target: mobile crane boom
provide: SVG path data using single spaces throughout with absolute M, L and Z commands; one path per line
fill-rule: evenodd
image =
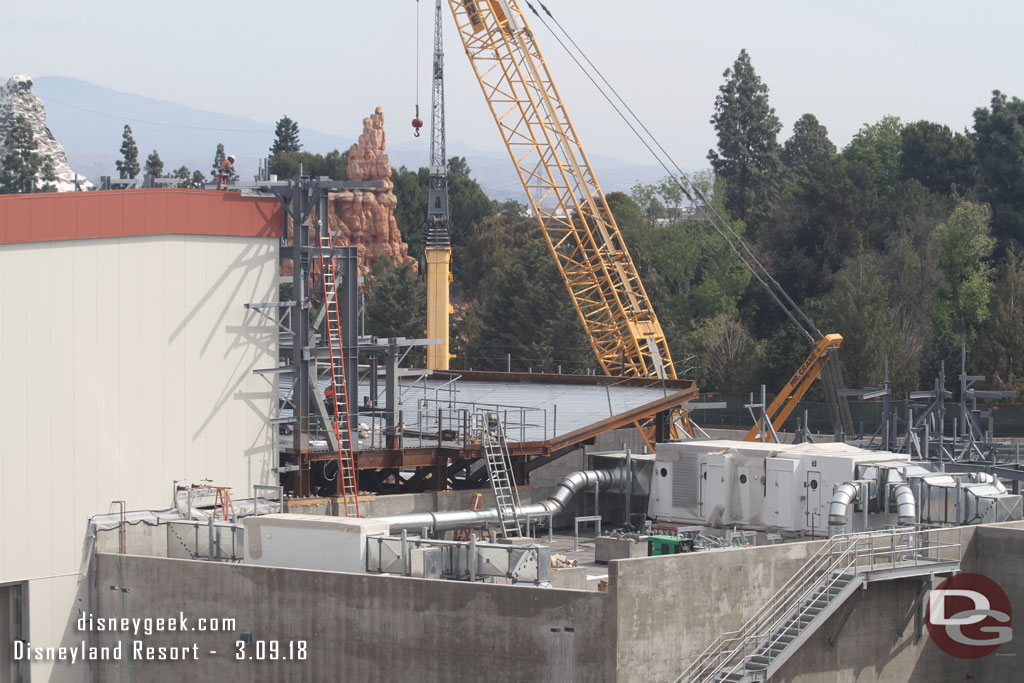
M 662 329 L 550 73 L 516 0 L 448 0 L 460 38 L 559 270 L 600 365 L 607 375 L 676 378 L 676 372 Z

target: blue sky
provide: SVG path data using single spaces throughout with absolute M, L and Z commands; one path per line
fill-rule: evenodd
M 549 0 L 545 3 L 682 166 L 701 167 L 715 139 L 709 120 L 722 75 L 743 47 L 748 50 L 788 134 L 792 123 L 806 111 L 816 114 L 841 148 L 861 126 L 893 113 L 906 120 L 929 119 L 960 129 L 970 126 L 973 108 L 987 104 L 993 89 L 1024 97 L 1024 59 L 1018 34 L 1024 23 L 1024 3 L 1016 2 L 773 2 L 685 2 L 665 0 Z M 312 129 L 352 137 L 363 117 L 379 104 L 385 109 L 391 143 L 413 143 L 411 128 L 418 86 L 422 118 L 429 118 L 429 67 L 434 3 L 429 0 L 313 1 L 291 5 L 258 0 L 160 3 L 43 0 L 32 3 L 8 3 L 0 23 L 0 74 L 63 75 L 81 78 L 107 87 L 196 107 L 274 122 L 283 112 Z M 540 23 L 527 15 L 588 153 L 647 163 L 644 151 Z M 500 140 L 446 10 L 448 137 L 479 149 L 500 151 Z M 420 29 L 419 71 L 416 67 L 417 16 Z

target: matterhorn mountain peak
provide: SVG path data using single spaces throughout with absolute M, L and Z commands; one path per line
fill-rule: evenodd
M 54 183 L 59 191 L 72 191 L 76 189 L 76 178 L 81 189 L 89 189 L 92 185 L 70 168 L 64 148 L 55 138 L 46 124 L 46 114 L 44 104 L 35 94 L 32 89 L 33 83 L 29 75 L 14 75 L 7 82 L 0 86 L 0 157 L 7 152 L 3 144 L 8 132 L 15 122 L 18 116 L 24 116 L 30 126 L 37 145 L 36 151 L 44 160 L 50 160 L 58 180 Z

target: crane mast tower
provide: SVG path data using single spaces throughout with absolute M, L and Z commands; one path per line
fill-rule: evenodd
M 434 41 L 432 79 L 432 99 L 429 180 L 427 220 L 425 227 L 425 255 L 427 274 L 427 337 L 443 339 L 443 344 L 427 346 L 427 368 L 437 370 L 449 370 L 449 316 L 451 312 L 449 293 L 451 256 L 452 252 L 448 228 L 449 220 L 446 161 L 442 25 L 442 0 L 435 0 Z

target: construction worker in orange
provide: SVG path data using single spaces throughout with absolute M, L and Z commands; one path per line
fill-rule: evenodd
M 334 416 L 335 402 L 335 384 L 332 382 L 330 386 L 325 390 L 326 406 L 328 414 Z
M 232 155 L 228 155 L 220 165 L 218 176 L 218 190 L 226 189 L 231 180 L 234 175 L 234 165 L 235 157 Z

